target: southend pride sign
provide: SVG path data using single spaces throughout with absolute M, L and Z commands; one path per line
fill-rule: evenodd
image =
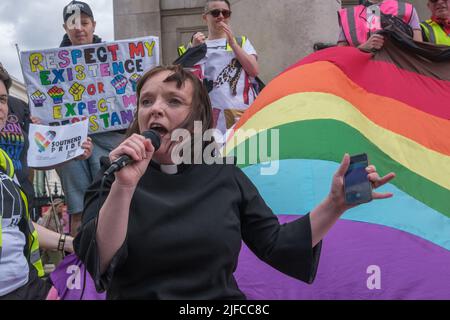
M 63 126 L 50 126 L 30 124 L 29 133 L 29 147 L 27 155 L 28 166 L 34 168 L 41 168 L 53 166 L 73 159 L 83 154 L 82 143 L 87 140 L 88 128 L 88 119 Z
M 159 39 L 156 36 L 113 42 L 36 51 L 21 52 L 21 59 L 32 115 L 42 119 L 42 123 L 54 126 L 77 122 L 84 119 L 88 119 L 90 133 L 95 133 L 128 128 L 132 121 L 137 102 L 136 93 L 136 85 L 144 72 L 159 64 Z

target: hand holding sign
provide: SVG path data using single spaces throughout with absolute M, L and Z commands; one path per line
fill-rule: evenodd
M 84 160 L 89 158 L 92 154 L 92 153 L 94 146 L 90 137 L 87 137 L 87 140 L 82 143 L 81 147 L 84 151 L 85 152 L 81 155 L 77 157 L 77 160 Z
M 84 120 L 73 124 L 62 126 L 50 126 L 30 124 L 29 131 L 29 136 L 30 142 L 28 152 L 28 166 L 34 168 L 52 168 L 57 165 L 80 156 L 82 160 L 89 157 L 92 152 L 92 144 L 91 140 L 87 138 L 88 128 L 88 120 Z

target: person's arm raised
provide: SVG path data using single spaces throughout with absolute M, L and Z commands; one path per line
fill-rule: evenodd
M 324 201 L 310 213 L 310 217 L 312 237 L 312 247 L 316 246 L 324 237 L 331 228 L 345 211 L 353 207 L 345 203 L 344 178 L 346 172 L 350 164 L 350 156 L 346 153 L 339 168 L 333 177 L 333 179 L 330 193 Z M 369 180 L 372 184 L 373 189 L 377 188 L 387 183 L 395 177 L 395 173 L 390 173 L 380 179 L 375 167 L 376 166 L 370 165 L 366 169 Z M 375 200 L 389 198 L 393 196 L 391 193 L 384 193 L 372 192 L 372 198 Z
M 259 67 L 256 56 L 246 53 L 245 50 L 238 45 L 231 29 L 230 26 L 222 22 L 222 26 L 225 33 L 227 37 L 227 40 L 235 54 L 237 59 L 241 64 L 243 68 L 249 76 L 254 77 L 258 76 L 259 72 Z
M 192 38 L 191 46 L 194 47 L 201 45 L 206 42 L 206 37 L 202 32 L 198 32 L 194 34 Z
M 127 233 L 130 204 L 137 185 L 142 176 L 146 171 L 154 152 L 154 147 L 149 140 L 138 134 L 134 134 L 126 140 L 110 153 L 109 157 L 112 163 L 122 155 L 127 154 L 134 160 L 134 162 L 115 173 L 115 180 L 112 185 L 108 196 L 99 212 L 98 227 L 96 237 L 100 259 L 100 272 L 104 273 L 116 253 L 124 243 Z

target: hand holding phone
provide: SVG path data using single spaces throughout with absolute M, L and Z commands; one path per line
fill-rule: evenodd
M 362 154 L 351 156 L 350 160 L 350 164 L 348 169 L 344 177 L 344 184 L 345 202 L 349 205 L 355 205 L 372 201 L 372 186 L 370 180 L 369 182 L 368 173 L 365 169 L 369 166 L 367 154 Z

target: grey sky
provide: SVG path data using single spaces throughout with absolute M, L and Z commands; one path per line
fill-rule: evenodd
M 62 26 L 63 22 L 62 14 L 64 6 L 70 2 L 70 0 L 0 0 L 0 61 L 11 75 L 23 82 L 21 70 L 15 44 L 19 45 L 20 50 L 25 51 L 39 49 L 45 49 L 58 47 L 65 32 Z M 114 40 L 113 17 L 113 7 L 112 0 L 83 0 L 90 5 L 97 23 L 96 32 L 104 41 L 109 41 Z

